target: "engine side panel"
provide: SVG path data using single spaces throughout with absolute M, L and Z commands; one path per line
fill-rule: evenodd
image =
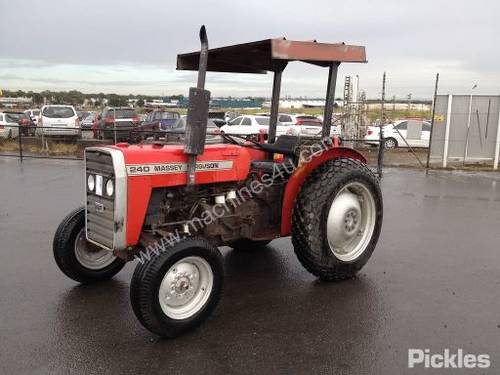
M 138 242 L 151 196 L 152 189 L 162 187 L 184 186 L 187 182 L 187 156 L 183 151 L 183 145 L 134 145 L 120 144 L 114 147 L 123 152 L 128 176 L 127 237 L 127 246 L 133 246 Z M 218 144 L 214 145 L 206 145 L 204 153 L 197 158 L 198 164 L 198 170 L 196 174 L 196 184 L 206 184 L 236 181 L 242 181 L 246 179 L 249 173 L 251 160 L 265 160 L 266 154 L 262 151 L 230 144 Z

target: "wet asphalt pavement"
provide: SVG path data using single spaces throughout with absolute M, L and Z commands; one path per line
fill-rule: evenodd
M 198 329 L 173 340 L 160 340 L 144 329 L 136 320 L 129 303 L 129 282 L 135 264 L 130 264 L 113 280 L 99 285 L 81 286 L 65 277 L 57 268 L 52 257 L 51 243 L 54 232 L 62 217 L 83 202 L 83 166 L 81 162 L 26 160 L 21 167 L 17 160 L 0 158 L 0 374 L 137 374 L 141 373 L 188 374 L 250 373 L 323 374 L 345 373 L 364 374 L 438 373 L 421 369 L 410 371 L 407 367 L 407 348 L 428 348 L 433 352 L 461 348 L 470 353 L 489 353 L 493 366 L 484 373 L 500 373 L 500 173 L 432 172 L 427 176 L 421 171 L 387 169 L 382 183 L 385 211 L 381 239 L 371 259 L 356 279 L 339 283 L 320 283 L 299 265 L 288 239 L 275 240 L 267 249 L 253 253 L 240 253 L 224 249 L 227 275 L 223 298 L 213 316 Z M 439 373 L 456 373 L 450 369 Z

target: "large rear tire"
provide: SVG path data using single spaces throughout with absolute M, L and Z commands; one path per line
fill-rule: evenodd
M 150 260 L 137 264 L 131 283 L 130 296 L 133 310 L 140 323 L 148 330 L 162 337 L 167 337 L 171 338 L 196 327 L 208 318 L 217 305 L 221 295 L 224 275 L 222 256 L 219 250 L 204 239 L 198 237 L 185 239 L 165 251 L 152 256 Z
M 126 262 L 116 257 L 110 251 L 103 249 L 87 241 L 85 234 L 85 207 L 80 207 L 66 216 L 59 226 L 55 234 L 53 242 L 53 252 L 56 263 L 62 272 L 70 278 L 78 282 L 86 284 L 109 279 L 119 272 L 124 266 Z
M 323 280 L 340 280 L 353 277 L 367 262 L 375 248 L 381 229 L 383 213 L 382 197 L 377 178 L 362 162 L 348 158 L 339 158 L 325 163 L 317 168 L 306 180 L 299 194 L 293 214 L 292 225 L 292 241 L 296 255 L 303 266 L 310 272 Z

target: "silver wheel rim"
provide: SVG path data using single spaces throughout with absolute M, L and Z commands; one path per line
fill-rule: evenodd
M 87 241 L 85 234 L 85 228 L 83 228 L 78 234 L 75 241 L 75 255 L 78 262 L 84 267 L 93 270 L 99 270 L 104 268 L 111 264 L 116 258 L 111 251 L 103 249 Z
M 374 231 L 376 219 L 376 207 L 374 198 L 371 192 L 364 184 L 357 182 L 352 182 L 343 187 L 337 194 L 333 201 L 327 217 L 327 238 L 330 249 L 336 258 L 342 261 L 347 262 L 354 261 L 362 255 L 368 246 Z
M 395 141 L 391 139 L 389 139 L 384 142 L 386 142 L 385 146 L 390 149 L 395 148 Z
M 175 263 L 166 273 L 161 283 L 158 296 L 160 305 L 164 313 L 169 317 L 173 319 L 186 319 L 198 313 L 206 304 L 213 288 L 213 281 L 214 277 L 211 267 L 205 259 L 197 256 L 191 256 L 182 259 Z

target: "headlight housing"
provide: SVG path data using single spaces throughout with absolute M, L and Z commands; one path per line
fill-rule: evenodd
M 111 179 L 106 182 L 106 194 L 111 197 L 113 195 L 114 191 L 114 186 L 113 179 L 112 181 Z
M 90 174 L 87 179 L 87 185 L 89 190 L 92 191 L 95 189 L 95 180 L 94 176 Z

